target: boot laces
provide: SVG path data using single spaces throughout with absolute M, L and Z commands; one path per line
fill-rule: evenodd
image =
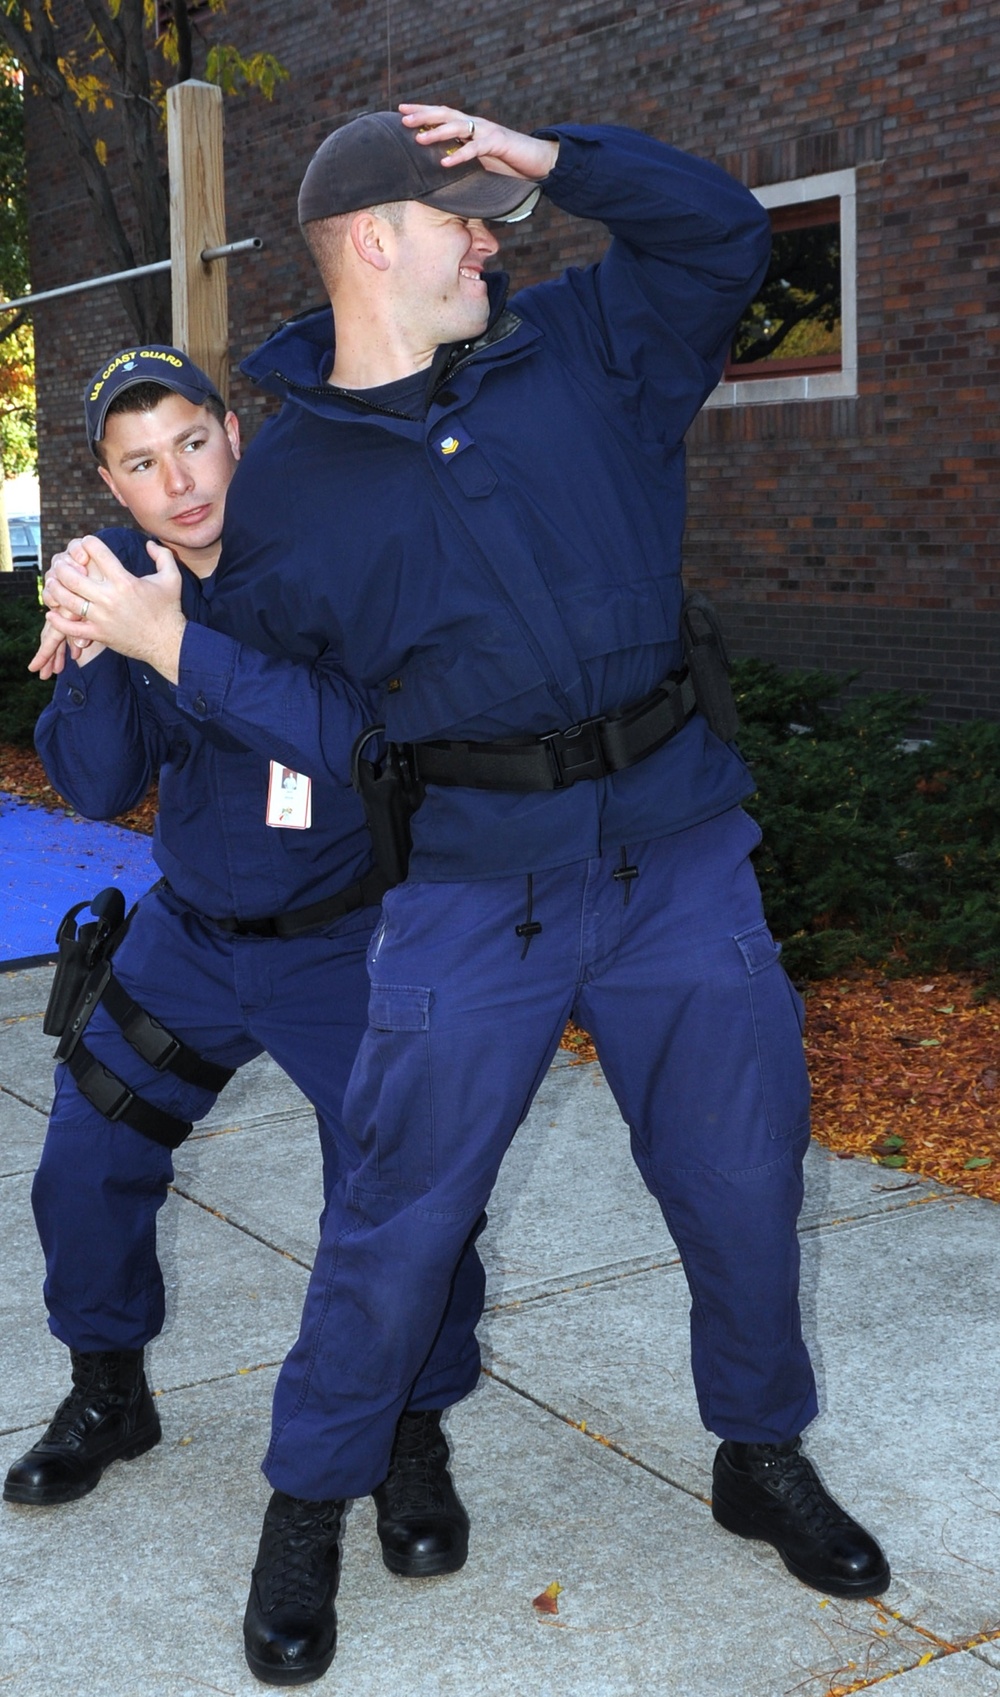
M 265 1533 L 255 1570 L 262 1606 L 266 1612 L 285 1606 L 294 1606 L 314 1610 L 322 1606 L 336 1571 L 336 1546 L 340 1528 L 341 1502 L 308 1504 L 294 1498 L 288 1511 L 269 1509 L 265 1521 Z
M 42 1444 L 76 1442 L 84 1441 L 91 1427 L 113 1409 L 124 1407 L 128 1397 L 113 1392 L 96 1381 L 91 1389 L 85 1385 L 75 1386 L 59 1406 L 42 1440 Z
M 448 1451 L 446 1442 L 439 1428 L 439 1417 L 433 1412 L 405 1415 L 400 1421 L 394 1443 L 386 1485 L 394 1512 L 401 1514 L 446 1506 L 445 1482 Z
M 800 1521 L 811 1531 L 819 1533 L 847 1524 L 850 1518 L 829 1495 L 810 1461 L 799 1449 L 791 1453 L 762 1458 L 765 1480 L 786 1502 Z

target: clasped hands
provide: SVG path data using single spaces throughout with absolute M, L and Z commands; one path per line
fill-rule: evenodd
M 74 539 L 54 557 L 45 579 L 42 598 L 48 610 L 39 645 L 27 668 L 45 679 L 62 672 L 69 644 L 80 665 L 88 664 L 106 647 L 126 657 L 145 661 L 172 683 L 178 680 L 180 651 L 186 620 L 181 608 L 181 575 L 171 550 L 150 540 L 146 548 L 157 569 L 148 576 L 138 578 L 124 568 L 110 549 L 95 536 Z

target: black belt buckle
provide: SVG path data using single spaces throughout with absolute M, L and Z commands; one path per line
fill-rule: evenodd
M 597 779 L 609 774 L 601 733 L 606 717 L 602 715 L 576 724 L 568 728 L 544 734 L 538 739 L 546 750 L 552 769 L 555 788 L 567 787 L 583 779 Z
M 162 1071 L 168 1068 L 183 1046 L 179 1040 L 151 1016 L 146 1014 L 142 1008 L 138 1008 L 122 1022 L 120 1027 L 124 1037 L 146 1062 L 157 1070 Z M 159 1048 L 153 1047 L 157 1037 L 162 1042 Z
M 85 1052 L 86 1066 L 70 1068 L 82 1092 L 104 1117 L 116 1124 L 122 1118 L 136 1098 L 133 1090 L 92 1055 Z
M 123 1086 L 122 1090 L 114 1102 L 101 1110 L 107 1119 L 116 1124 L 127 1111 L 131 1104 L 136 1099 L 135 1094 L 129 1087 Z

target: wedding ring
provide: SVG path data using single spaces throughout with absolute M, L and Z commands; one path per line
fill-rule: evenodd
M 468 126 L 467 139 L 470 140 L 474 138 L 476 129 L 475 119 L 469 118 L 468 121 Z
M 89 600 L 84 599 L 81 604 L 80 615 L 80 619 L 85 619 L 88 617 L 91 604 Z

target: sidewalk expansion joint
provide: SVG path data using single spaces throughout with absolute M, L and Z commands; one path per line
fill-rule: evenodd
M 7 1095 L 47 1119 L 49 1112 L 49 1107 L 43 1108 L 33 1101 L 12 1089 L 8 1085 L 0 1084 L 0 1095 Z
M 273 1124 L 284 1125 L 301 1119 L 306 1120 L 314 1119 L 307 1108 L 296 1107 L 288 1110 L 271 1110 L 258 1115 L 244 1116 L 231 1122 L 221 1123 L 200 1123 L 185 1141 L 190 1144 L 209 1141 L 220 1136 L 226 1136 L 259 1129 Z
M 890 1222 L 895 1224 L 908 1218 L 914 1209 L 933 1205 L 954 1207 L 960 1199 L 961 1203 L 975 1202 L 976 1198 L 961 1192 L 953 1192 L 914 1198 L 906 1202 L 888 1208 L 873 1206 L 870 1211 L 858 1211 L 843 1215 L 813 1219 L 799 1223 L 797 1230 L 800 1237 L 832 1230 L 843 1231 L 867 1229 L 875 1225 Z
M 889 1683 L 897 1678 L 948 1659 L 956 1655 L 968 1654 L 995 1673 L 996 1665 L 977 1655 L 978 1647 L 1000 1640 L 1000 1630 L 976 1634 L 955 1643 L 942 1638 L 900 1612 L 887 1610 L 875 1599 L 866 1599 L 883 1620 L 889 1618 L 921 1636 L 933 1646 L 917 1659 L 874 1675 L 860 1675 L 855 1679 L 842 1680 L 838 1674 L 848 1672 L 847 1666 L 839 1671 L 821 1697 L 845 1697 Z M 816 1676 L 811 1676 L 806 1683 L 814 1683 Z
M 168 1188 L 180 1197 L 197 1207 L 210 1216 L 217 1219 L 310 1273 L 313 1268 L 313 1263 L 280 1246 L 254 1230 L 206 1203 L 179 1187 L 176 1183 L 172 1183 Z
M 706 1506 L 710 1506 L 710 1499 L 630 1451 L 617 1440 L 591 1429 L 585 1421 L 576 1421 L 548 1402 L 490 1368 L 482 1367 L 483 1375 L 558 1420 L 566 1426 L 664 1483 Z
M 196 1379 L 158 1387 L 152 1390 L 153 1397 L 157 1399 L 168 1397 L 178 1393 L 216 1384 L 223 1384 L 236 1379 L 248 1377 L 258 1372 L 279 1369 L 283 1363 L 283 1358 L 270 1361 L 265 1361 Z
M 195 1390 L 205 1386 L 224 1383 L 240 1378 L 248 1377 L 258 1372 L 280 1369 L 283 1360 L 278 1359 L 271 1361 L 266 1361 L 193 1380 L 152 1388 L 151 1393 L 155 1399 L 165 1398 L 181 1392 Z M 47 1425 L 49 1417 L 43 1415 L 35 1420 L 30 1420 L 9 1428 L 0 1428 L 0 1439 L 26 1434 L 37 1427 Z M 0 1687 L 4 1683 L 0 1677 Z
M 682 1265 L 679 1255 L 669 1259 L 658 1256 L 649 1256 L 616 1265 L 580 1276 L 568 1283 L 538 1281 L 545 1288 L 528 1289 L 526 1294 L 488 1300 L 483 1312 L 493 1314 L 511 1312 L 537 1302 L 619 1282 L 653 1271 L 680 1270 Z

